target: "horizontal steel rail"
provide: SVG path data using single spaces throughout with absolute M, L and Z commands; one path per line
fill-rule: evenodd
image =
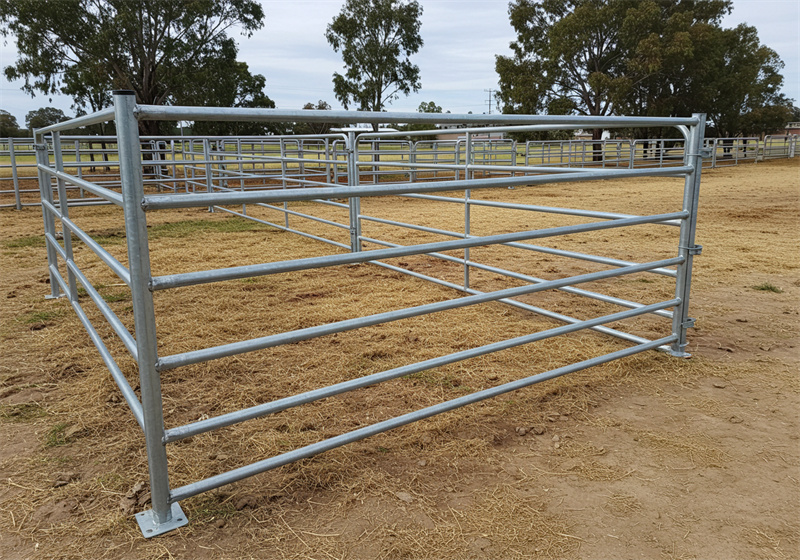
M 350 249 L 349 245 L 343 243 L 339 243 L 323 237 L 314 235 L 303 231 L 291 228 L 272 222 L 256 218 L 246 214 L 221 207 L 215 207 L 222 211 L 236 216 L 254 221 L 280 230 L 296 234 L 303 237 L 339 247 L 345 249 Z M 160 277 L 154 277 L 153 280 Z
M 170 429 L 165 432 L 164 442 L 169 443 L 249 420 L 254 419 L 372 385 L 461 361 L 574 332 L 668 308 L 678 304 L 680 300 L 670 300 L 636 309 L 625 311 L 510 339 L 466 350 L 369 375 L 245 409 Z
M 129 270 L 107 251 L 73 222 L 68 218 L 64 217 L 57 206 L 47 201 L 43 201 L 44 206 L 60 218 L 65 227 L 67 228 L 91 249 L 124 283 L 130 287 L 130 274 Z
M 476 262 L 457 257 L 436 253 L 427 253 L 426 255 L 442 260 L 462 264 L 471 268 L 485 271 L 531 283 L 547 282 L 545 279 L 539 278 Z M 604 302 L 631 308 L 639 308 L 642 304 L 591 291 L 569 287 L 556 288 L 563 292 L 582 296 Z M 385 246 L 398 247 L 400 245 L 374 239 L 362 237 L 362 240 Z M 665 317 L 672 318 L 672 313 L 664 311 L 655 314 Z M 634 266 L 641 263 L 626 262 L 625 264 L 616 263 L 617 266 Z M 463 287 L 451 283 L 447 286 L 462 291 Z M 641 272 L 652 272 L 656 270 L 666 270 L 657 268 Z M 401 268 L 404 273 L 409 272 Z
M 471 404 L 517 390 L 548 380 L 629 356 L 670 343 L 674 340 L 676 336 L 672 335 L 664 338 L 628 348 L 504 384 L 422 409 L 343 434 L 290 452 L 174 489 L 170 495 L 170 501 L 176 502 L 190 497 L 302 459 L 312 457 L 326 451 L 421 420 Z
M 258 276 L 356 263 L 459 249 L 469 248 L 529 239 L 535 239 L 637 225 L 649 224 L 671 219 L 684 219 L 689 216 L 685 211 L 624 219 L 605 222 L 556 227 L 522 232 L 431 243 L 387 249 L 366 251 L 356 253 L 318 257 L 213 270 L 153 277 L 149 283 L 152 291 Z
M 423 195 L 407 194 L 402 196 L 409 198 L 414 198 L 439 201 L 451 203 L 469 204 L 471 206 L 479 206 L 521 210 L 596 218 L 603 219 L 617 219 L 634 217 L 633 215 L 627 214 L 596 211 L 568 208 L 551 207 L 535 205 L 499 202 L 476 199 L 468 199 L 456 197 L 447 197 L 432 195 Z M 680 222 L 665 221 L 660 223 L 665 225 L 680 226 Z
M 91 322 L 77 299 L 70 298 L 70 303 L 100 354 L 101 358 L 111 374 L 127 403 L 138 424 L 143 427 L 143 411 L 141 403 L 103 341 Z M 66 252 L 49 232 L 45 237 L 46 243 L 67 263 L 68 269 L 79 274 L 78 278 L 86 290 L 92 300 L 120 337 L 134 359 L 137 359 L 137 352 L 129 347 L 129 342 L 132 338 L 125 327 L 119 321 L 117 317 L 74 263 L 68 260 Z M 71 290 L 61 275 L 56 265 L 49 265 L 51 278 L 55 278 L 65 294 Z M 123 336 L 120 332 L 128 334 L 128 340 Z
M 537 284 L 512 288 L 407 308 L 340 322 L 288 332 L 210 348 L 162 357 L 158 361 L 156 365 L 157 370 L 162 371 L 178 367 L 301 341 L 326 335 L 418 316 L 527 294 L 640 272 L 655 268 L 683 263 L 684 258 L 678 257 L 672 259 L 570 277 L 557 280 L 543 281 Z
M 421 192 L 443 192 L 468 188 L 472 190 L 502 187 L 585 181 L 597 179 L 617 179 L 656 176 L 683 176 L 693 170 L 688 166 L 661 169 L 615 170 L 598 172 L 594 170 L 580 171 L 555 175 L 548 175 L 469 180 L 468 184 L 462 181 L 443 181 L 410 185 L 403 183 L 361 187 L 340 187 L 336 189 L 292 189 L 258 192 L 205 193 L 174 195 L 144 195 L 141 205 L 145 211 L 199 207 L 229 204 L 234 205 L 260 202 L 299 201 L 321 198 L 345 198 L 410 194 Z
M 402 112 L 393 113 L 360 111 L 356 112 L 343 111 L 295 110 L 251 108 L 198 107 L 155 105 L 137 105 L 134 114 L 138 120 L 276 122 L 295 121 L 299 122 L 348 123 L 361 123 L 380 124 L 389 120 L 414 124 L 421 123 L 448 123 L 486 125 L 564 125 L 579 128 L 616 127 L 674 127 L 680 125 L 692 126 L 698 124 L 698 117 L 605 117 L 570 115 L 522 115 L 500 114 L 487 115 L 467 114 L 437 114 Z M 365 131 L 360 137 L 380 137 L 386 135 L 402 136 L 409 133 L 373 133 Z M 58 125 L 40 131 L 48 132 Z
M 38 166 L 40 170 L 58 179 L 70 182 L 100 197 L 104 200 L 111 202 L 117 205 L 122 205 L 122 195 L 109 189 L 104 188 L 92 183 L 60 171 L 58 171 L 46 166 Z

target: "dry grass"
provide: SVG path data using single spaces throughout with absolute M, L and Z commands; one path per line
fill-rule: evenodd
M 0 328 L 5 359 L 0 370 L 0 422 L 18 424 L 31 451 L 25 461 L 2 455 L 0 523 L 17 542 L 37 542 L 65 557 L 172 557 L 182 545 L 196 557 L 371 557 L 375 558 L 522 557 L 560 558 L 579 554 L 581 543 L 567 516 L 550 508 L 530 483 L 545 475 L 575 476 L 587 481 L 620 481 L 632 470 L 606 460 L 604 447 L 568 437 L 553 453 L 556 468 L 509 469 L 501 450 L 516 426 L 551 425 L 553 418 L 579 418 L 590 425 L 601 393 L 625 385 L 651 389 L 665 381 L 687 383 L 720 367 L 702 359 L 683 362 L 655 352 L 608 364 L 371 438 L 183 502 L 192 525 L 164 539 L 142 541 L 129 513 L 119 511 L 119 502 L 147 473 L 142 437 L 68 302 L 41 300 L 47 289 L 39 209 L 2 213 L 3 324 Z M 166 426 L 178 425 L 440 355 L 556 326 L 556 322 L 495 303 L 371 327 L 162 373 Z M 447 399 L 623 348 L 624 343 L 593 333 L 578 333 L 398 379 L 170 445 L 171 485 L 177 486 Z M 368 263 L 160 292 L 155 297 L 160 354 L 165 355 L 451 298 L 454 292 Z M 153 271 L 163 274 L 328 254 L 330 248 L 218 213 L 167 211 L 149 215 Z M 500 192 L 507 201 L 570 205 L 610 211 L 656 213 L 676 210 L 682 181 L 661 179 L 644 183 L 603 182 L 603 190 L 582 183 Z M 551 244 L 560 248 L 642 261 L 672 256 L 677 236 L 676 228 L 645 226 L 628 233 L 575 235 Z M 626 427 L 657 456 L 681 457 L 694 466 L 716 467 L 728 460 L 725 451 L 701 433 L 676 433 Z M 493 252 L 474 248 L 472 259 L 549 279 L 602 269 L 596 265 L 504 248 Z M 363 212 L 457 231 L 464 226 L 459 206 L 408 200 L 365 200 Z M 129 292 L 84 246 L 76 246 L 76 260 L 130 330 L 133 326 Z M 119 215 L 114 207 L 76 208 L 72 216 L 124 263 L 127 255 Z M 554 215 L 536 216 L 478 208 L 473 211 L 473 233 L 486 234 L 578 222 Z M 645 274 L 613 281 L 596 282 L 585 288 L 648 303 L 672 297 L 669 279 Z M 556 291 L 521 298 L 528 303 L 586 318 L 619 310 L 613 306 Z M 392 263 L 458 283 L 464 274 L 459 266 L 428 258 L 397 259 Z M 713 284 L 718 275 L 737 268 L 741 254 L 716 255 L 712 254 L 695 278 L 699 291 Z M 792 241 L 770 237 L 774 249 L 767 262 L 752 254 L 747 266 L 768 275 L 776 260 L 794 264 Z M 364 234 L 405 244 L 442 239 L 422 232 L 404 232 L 379 224 L 365 224 Z M 614 516 L 631 516 L 643 507 L 633 494 L 606 492 L 604 509 Z M 622 328 L 653 338 L 669 333 L 668 321 L 643 318 L 625 322 Z M 732 234 L 724 218 L 701 215 L 701 238 Z M 521 284 L 478 271 L 472 278 L 473 287 L 489 290 Z M 125 354 L 85 295 L 82 302 L 117 357 Z M 293 207 L 330 219 L 347 211 L 299 203 Z M 771 532 L 747 534 L 748 538 L 776 551 Z M 137 387 L 134 362 L 119 360 L 132 386 Z M 711 399 L 694 404 L 714 414 L 728 414 Z M 311 225 L 308 231 L 330 233 L 329 226 Z

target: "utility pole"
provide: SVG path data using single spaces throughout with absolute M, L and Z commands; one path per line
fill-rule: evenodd
M 488 101 L 487 101 L 489 109 L 488 110 L 488 114 L 492 114 L 492 107 L 493 95 L 496 91 L 490 88 L 491 89 L 484 89 L 484 91 L 488 93 Z

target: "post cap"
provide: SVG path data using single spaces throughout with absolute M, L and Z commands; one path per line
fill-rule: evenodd
M 119 89 L 121 90 L 113 90 L 112 93 L 114 95 L 135 95 L 135 92 L 132 90 Z

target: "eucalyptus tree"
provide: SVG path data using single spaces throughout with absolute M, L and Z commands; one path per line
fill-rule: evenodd
M 244 35 L 249 36 L 263 25 L 264 14 L 260 3 L 255 0 L 156 1 L 149 0 L 0 0 L 0 35 L 16 37 L 18 60 L 3 69 L 7 79 L 25 79 L 23 89 L 32 95 L 36 92 L 47 94 L 62 92 L 73 96 L 77 104 L 84 104 L 98 92 L 116 88 L 134 90 L 138 103 L 149 104 L 181 103 L 176 93 L 190 83 L 209 78 L 198 74 L 197 69 L 225 62 L 235 63 L 236 43 L 227 33 L 234 27 L 241 29 Z M 158 122 L 140 124 L 144 133 L 158 133 Z M 96 97 L 94 101 L 108 102 Z
M 333 73 L 334 94 L 346 110 L 352 105 L 363 111 L 381 111 L 401 94 L 406 95 L 418 91 L 421 86 L 419 67 L 411 62 L 410 56 L 418 52 L 424 43 L 420 35 L 422 7 L 416 0 L 405 2 L 398 0 L 347 0 L 341 11 L 327 27 L 326 38 L 334 50 L 341 53 L 346 70 L 344 74 Z
M 777 119 L 791 109 L 791 101 L 780 96 L 782 62 L 772 50 L 760 44 L 755 28 L 744 25 L 731 29 L 721 28 L 722 18 L 732 10 L 731 0 L 514 0 L 509 6 L 509 16 L 518 38 L 511 44 L 512 56 L 496 56 L 496 67 L 500 80 L 499 98 L 503 101 L 505 112 L 582 114 L 596 116 L 623 114 L 638 116 L 653 115 L 685 115 L 694 112 L 706 112 L 719 134 L 732 135 L 746 133 L 759 123 Z M 595 130 L 592 137 L 598 138 L 601 131 Z
M 16 118 L 7 111 L 0 108 L 0 138 L 14 137 L 18 136 L 27 135 L 26 131 L 20 129 Z

